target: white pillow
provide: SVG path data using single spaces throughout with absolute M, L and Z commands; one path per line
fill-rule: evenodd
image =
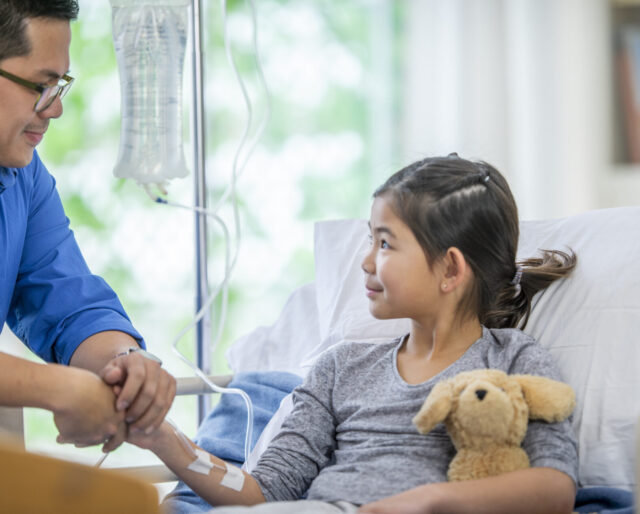
M 343 341 L 385 341 L 409 331 L 409 320 L 376 320 L 369 312 L 364 289 L 364 277 L 360 264 L 368 247 L 368 227 L 366 221 L 358 219 L 321 222 L 315 224 L 314 238 L 315 266 L 315 284 L 308 284 L 294 291 L 288 300 L 275 324 L 269 327 L 259 327 L 236 341 L 226 353 L 228 364 L 234 372 L 261 370 L 273 370 L 288 371 L 304 377 L 317 357 L 328 348 Z
M 287 301 L 277 321 L 270 327 L 261 326 L 236 341 L 226 352 L 226 359 L 233 372 L 278 370 L 291 372 L 303 376 L 306 372 L 301 364 L 307 360 L 307 355 L 320 345 L 315 285 L 311 283 L 300 287 L 293 292 Z
M 530 320 L 525 330 L 550 350 L 555 357 L 566 379 L 576 390 L 578 404 L 574 416 L 574 423 L 580 446 L 579 480 L 582 487 L 599 485 L 631 489 L 633 485 L 634 425 L 640 414 L 640 346 L 634 336 L 640 328 L 640 265 L 636 262 L 640 256 L 640 207 L 630 207 L 595 211 L 557 220 L 522 222 L 518 256 L 522 258 L 536 255 L 539 249 L 573 249 L 578 256 L 578 266 L 570 278 L 555 283 L 535 298 Z M 407 332 L 408 320 L 378 321 L 369 314 L 360 263 L 368 245 L 368 230 L 365 220 L 344 220 L 317 223 L 315 235 L 316 283 L 316 306 L 309 301 L 297 309 L 288 308 L 291 313 L 305 312 L 307 322 L 315 311 L 319 338 L 308 338 L 306 361 L 299 366 L 303 374 L 312 358 L 332 345 L 344 340 L 366 341 L 385 340 Z M 293 334 L 290 340 L 279 340 L 280 346 L 272 351 L 278 354 L 294 351 L 300 354 L 301 339 Z M 274 418 L 271 429 L 265 431 L 265 439 L 272 435 L 287 412 L 285 407 Z M 278 322 L 294 326 L 298 323 L 292 318 L 286 322 L 281 318 Z
M 580 457 L 579 480 L 583 486 L 600 485 L 632 489 L 634 484 L 635 423 L 640 413 L 640 345 L 638 339 L 640 324 L 640 207 L 631 207 L 593 211 L 558 220 L 522 222 L 519 257 L 531 256 L 539 249 L 571 247 L 578 255 L 578 266 L 570 278 L 554 284 L 535 298 L 531 318 L 525 330 L 550 350 L 555 357 L 566 379 L 575 389 L 578 403 L 574 416 L 574 425 L 578 437 Z

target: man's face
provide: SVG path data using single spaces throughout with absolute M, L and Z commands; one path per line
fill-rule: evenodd
M 47 129 L 50 119 L 59 117 L 62 113 L 62 105 L 59 97 L 46 109 L 38 113 L 34 112 L 34 106 L 39 93 L 0 76 L 0 166 L 9 167 L 24 167 L 32 160 L 34 147 L 39 143 Z M 32 18 L 27 20 L 26 33 L 32 47 L 31 51 L 27 56 L 13 57 L 0 61 L 0 68 L 19 77 L 39 84 L 52 85 L 69 70 L 69 49 L 71 37 L 69 21 L 46 18 Z

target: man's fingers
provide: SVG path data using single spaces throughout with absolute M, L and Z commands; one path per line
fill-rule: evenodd
M 132 427 L 147 434 L 151 433 L 160 426 L 171 406 L 174 396 L 175 398 L 176 383 L 175 378 L 171 375 L 163 370 L 161 370 L 156 384 L 158 384 L 154 400 L 140 418 L 136 421 Z
M 106 384 L 112 385 L 121 383 L 125 378 L 125 373 L 123 369 L 119 366 L 113 363 L 110 363 L 101 370 L 99 375 Z
M 120 384 L 122 388 L 116 402 L 116 409 L 119 411 L 124 410 L 128 410 L 130 406 L 134 403 L 140 394 L 141 390 L 149 380 L 147 368 L 145 361 L 148 360 L 141 356 L 133 354 L 129 354 L 122 362 L 126 376 L 123 384 Z M 129 412 L 127 412 L 127 422 L 131 422 L 129 418 Z
M 132 430 L 138 430 L 145 433 L 152 431 L 160 425 L 170 408 L 175 395 L 176 387 L 175 378 L 161 368 L 159 364 L 134 352 L 114 360 L 100 372 L 103 380 L 111 386 L 116 398 L 116 410 L 126 413 L 126 421 Z M 110 442 L 103 447 L 108 450 L 114 443 Z
M 72 444 L 78 448 L 85 448 L 102 444 L 113 439 L 114 436 L 109 435 L 107 436 L 81 437 L 78 435 L 70 435 L 66 436 L 58 435 L 56 438 L 56 442 L 60 444 Z
M 137 394 L 126 413 L 126 419 L 129 424 L 136 424 L 140 419 L 153 404 L 156 398 L 158 387 L 159 386 L 158 379 L 162 370 L 158 364 L 143 358 L 146 362 L 146 366 L 144 369 L 144 379 L 141 379 Z M 129 377 L 124 386 L 125 390 L 129 384 Z M 125 394 L 123 390 L 121 397 Z
M 106 453 L 114 450 L 120 446 L 124 441 L 126 437 L 127 428 L 124 422 L 119 428 L 116 434 L 112 436 L 106 440 L 103 445 L 102 451 Z

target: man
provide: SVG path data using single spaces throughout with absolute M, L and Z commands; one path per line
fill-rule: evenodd
M 5 322 L 33 351 L 52 364 L 41 364 L 0 353 L 0 405 L 37 407 L 52 410 L 59 433 L 58 440 L 82 446 L 104 443 L 104 451 L 112 450 L 121 444 L 128 429 L 151 433 L 163 420 L 175 396 L 175 379 L 161 368 L 160 360 L 145 351 L 142 339 L 129 320 L 115 294 L 101 278 L 91 274 L 77 246 L 61 204 L 53 179 L 40 160 L 35 149 L 47 130 L 50 120 L 62 115 L 62 98 L 74 80 L 67 73 L 69 67 L 70 21 L 77 17 L 78 7 L 76 0 L 0 0 L 0 329 Z

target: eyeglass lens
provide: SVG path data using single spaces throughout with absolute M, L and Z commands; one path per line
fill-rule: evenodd
M 35 109 L 36 112 L 40 112 L 48 108 L 55 100 L 59 95 L 61 100 L 70 88 L 72 81 L 66 81 L 62 84 L 58 84 L 54 86 L 49 87 L 43 90 L 36 104 Z

